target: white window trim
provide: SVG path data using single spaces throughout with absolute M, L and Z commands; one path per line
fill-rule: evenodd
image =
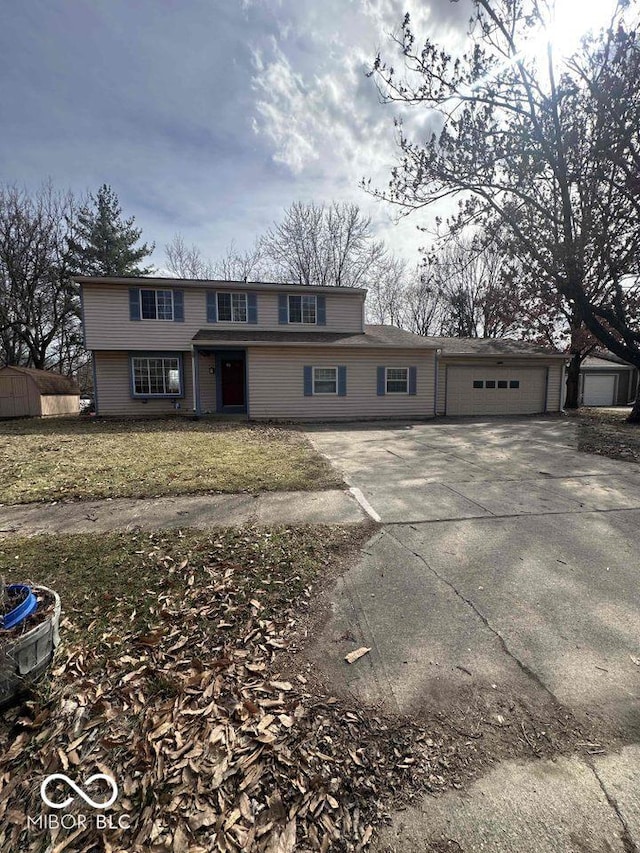
M 133 398 L 161 398 L 163 399 L 181 397 L 183 396 L 183 380 L 181 360 L 179 356 L 150 356 L 142 355 L 140 356 L 130 356 L 131 362 L 131 389 Z M 135 388 L 135 379 L 136 361 L 147 361 L 146 369 L 150 387 L 151 386 L 149 362 L 152 360 L 171 361 L 177 361 L 178 379 L 178 392 L 138 392 Z
M 397 367 L 385 367 L 385 394 L 397 395 L 400 396 L 404 395 L 409 396 L 409 384 L 410 380 L 409 367 L 399 366 Z M 406 391 L 389 391 L 388 386 L 389 379 L 388 378 L 388 370 L 406 370 Z M 390 380 L 393 381 L 400 381 L 398 380 Z
M 175 314 L 174 303 L 174 293 L 172 289 L 164 288 L 155 288 L 141 287 L 139 291 L 140 315 L 140 320 L 148 322 L 173 322 Z M 152 291 L 155 295 L 155 306 L 156 316 L 153 318 L 145 318 L 143 314 L 142 295 L 143 291 Z M 158 298 L 157 294 L 160 292 L 171 294 L 171 317 L 169 318 L 165 317 L 161 318 L 158 317 Z
M 287 318 L 289 324 L 298 325 L 318 325 L 318 311 L 317 294 L 287 294 Z M 313 323 L 303 321 L 303 315 L 302 300 L 301 303 L 301 321 L 291 321 L 290 304 L 290 300 L 292 296 L 303 298 L 311 298 L 314 300 L 315 308 L 315 319 Z
M 249 320 L 248 294 L 243 291 L 239 292 L 227 291 L 216 291 L 216 314 L 219 323 L 247 324 Z M 221 320 L 220 316 L 219 295 L 231 295 L 231 320 Z M 243 296 L 245 305 L 245 320 L 237 320 L 233 319 L 233 295 L 238 296 Z
M 320 396 L 338 396 L 338 386 L 339 382 L 338 371 L 338 367 L 329 365 L 312 366 L 312 394 Z M 335 392 L 316 392 L 315 387 L 316 383 L 315 372 L 317 370 L 331 370 L 335 371 Z

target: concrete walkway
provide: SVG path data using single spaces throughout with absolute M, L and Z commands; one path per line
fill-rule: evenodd
M 142 499 L 113 499 L 65 503 L 0 506 L 0 538 L 11 535 L 64 534 L 138 529 L 147 530 L 180 527 L 206 528 L 249 524 L 328 524 L 361 522 L 366 516 L 350 492 L 339 489 L 313 492 L 276 492 L 249 494 L 182 496 Z

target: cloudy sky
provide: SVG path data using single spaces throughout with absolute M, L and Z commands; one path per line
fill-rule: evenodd
M 424 240 L 416 228 L 421 220 L 411 218 L 395 225 L 393 211 L 368 197 L 357 185 L 363 176 L 383 186 L 395 156 L 393 108 L 380 104 L 374 83 L 364 75 L 379 48 L 389 58 L 398 58 L 388 34 L 398 30 L 405 12 L 410 10 L 420 33 L 450 40 L 463 31 L 470 12 L 468 2 L 395 0 L 83 0 L 24 0 L 4 5 L 0 33 L 0 180 L 33 188 L 49 176 L 57 186 L 83 192 L 109 182 L 117 193 L 127 215 L 135 215 L 146 239 L 158 244 L 152 260 L 161 269 L 165 244 L 177 231 L 211 257 L 221 253 L 232 239 L 245 248 L 293 201 L 353 200 L 372 215 L 376 229 L 392 249 L 411 258 Z

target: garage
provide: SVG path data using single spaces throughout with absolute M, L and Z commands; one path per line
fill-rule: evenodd
M 586 406 L 613 406 L 616 398 L 616 376 L 613 374 L 588 374 L 584 376 L 583 395 L 583 404 Z
M 451 416 L 462 415 L 535 414 L 545 411 L 547 376 L 546 367 L 503 367 L 459 365 L 449 365 L 447 371 L 446 414 Z
M 528 415 L 561 411 L 562 391 L 565 355 L 535 343 L 510 339 L 456 338 L 435 337 L 430 339 L 437 347 L 437 373 L 436 414 L 450 416 Z

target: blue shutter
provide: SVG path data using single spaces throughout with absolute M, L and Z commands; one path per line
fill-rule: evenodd
M 184 322 L 184 295 L 182 290 L 173 290 L 173 311 L 174 321 L 179 322 Z
M 347 395 L 347 366 L 338 366 L 337 370 L 338 372 L 338 395 L 343 397 Z
M 324 295 L 317 295 L 317 325 L 326 326 L 326 299 Z
M 247 293 L 248 315 L 248 324 L 257 324 L 258 320 L 257 301 L 257 295 L 254 293 Z
M 130 320 L 135 321 L 141 321 L 140 306 L 140 292 L 139 288 L 129 288 L 129 302 Z
M 287 304 L 288 294 L 278 294 L 278 320 L 279 324 L 284 325 L 288 324 L 288 302 Z
M 377 367 L 377 396 L 384 396 L 386 389 L 386 382 L 385 367 Z
M 217 296 L 216 292 L 207 292 L 206 296 L 207 318 L 207 323 L 217 323 Z
M 409 395 L 415 396 L 417 393 L 417 368 L 414 366 L 409 368 Z
M 304 390 L 304 396 L 313 396 L 312 371 L 312 366 L 304 366 L 303 370 Z

